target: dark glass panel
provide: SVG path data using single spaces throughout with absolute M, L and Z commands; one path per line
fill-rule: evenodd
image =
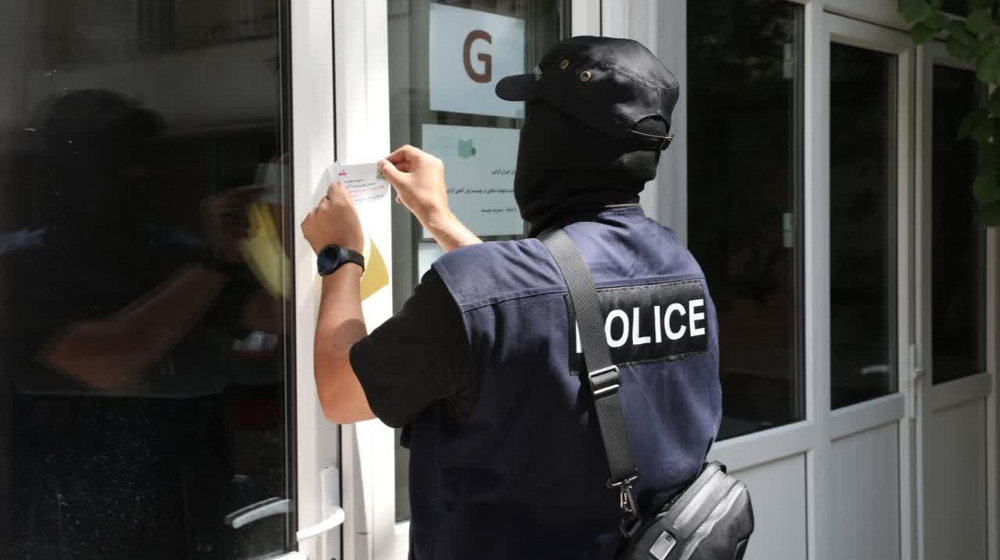
M 835 409 L 882 396 L 896 390 L 896 190 L 897 142 L 896 138 L 897 84 L 896 56 L 834 43 L 831 47 L 830 122 L 830 169 L 831 404 Z
M 15 559 L 250 559 L 280 554 L 294 547 L 291 384 L 290 273 L 281 254 L 290 241 L 287 107 L 283 106 L 287 49 L 279 15 L 288 11 L 284 0 L 102 0 L 90 2 L 14 0 L 6 5 L 0 27 L 0 330 L 0 557 Z M 229 514 L 271 503 L 270 514 L 252 522 Z
M 958 139 L 958 131 L 962 120 L 982 103 L 984 96 L 973 72 L 935 65 L 933 73 L 932 206 L 932 325 L 933 383 L 942 383 L 986 371 L 986 229 L 978 218 L 977 207 L 971 188 L 976 176 L 978 164 L 975 143 L 969 139 Z
M 689 0 L 688 5 L 688 80 L 686 96 L 688 104 L 688 242 L 703 267 L 717 307 L 720 327 L 721 373 L 725 399 L 720 438 L 731 437 L 803 419 L 802 303 L 802 190 L 803 10 L 797 5 L 766 0 Z

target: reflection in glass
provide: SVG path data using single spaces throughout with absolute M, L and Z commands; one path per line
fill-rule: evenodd
M 74 2 L 14 0 L 0 25 L 0 34 L 15 47 L 0 50 L 0 326 L 0 476 L 0 559 L 236 559 L 268 557 L 291 549 L 292 539 L 288 382 L 289 360 L 287 234 L 288 138 L 280 102 L 284 63 L 277 14 L 285 5 L 275 0 L 226 0 L 218 2 Z M 266 500 L 275 514 L 252 522 L 244 516 Z
M 524 71 L 533 67 L 542 55 L 561 39 L 569 36 L 571 2 L 567 0 L 519 0 L 498 3 L 494 0 L 448 0 L 437 2 L 426 0 L 412 0 L 408 2 L 389 1 L 389 67 L 390 81 L 391 143 L 393 147 L 410 144 L 435 152 L 433 147 L 424 145 L 422 134 L 425 125 L 444 125 L 517 130 L 522 122 L 516 118 L 431 110 L 428 54 L 430 50 L 429 26 L 431 5 L 459 7 L 489 15 L 505 16 L 524 20 Z M 411 248 L 394 252 L 394 305 L 398 310 L 411 293 L 411 289 L 441 253 L 433 239 L 427 236 L 417 221 L 400 204 L 393 208 L 393 241 L 395 246 Z M 396 460 L 396 518 L 401 521 L 409 518 L 408 474 L 409 454 L 407 449 L 397 445 Z M 471 229 L 487 240 L 517 239 L 520 235 L 490 236 Z M 509 182 L 513 189 L 513 175 Z
M 942 383 L 986 371 L 986 239 L 985 228 L 978 218 L 977 207 L 972 191 L 978 165 L 975 143 L 970 139 L 958 139 L 958 132 L 963 118 L 981 104 L 983 96 L 974 73 L 944 66 L 934 66 L 933 77 L 932 203 L 932 324 L 933 383 Z
M 759 0 L 689 0 L 688 5 L 688 79 L 687 90 L 689 130 L 688 185 L 688 239 L 691 250 L 703 267 L 718 310 L 721 356 L 720 371 L 725 394 L 720 439 L 792 422 L 803 418 L 803 372 L 800 334 L 802 253 L 800 207 L 802 192 L 803 9 L 788 3 Z
M 895 391 L 896 379 L 896 234 L 896 92 L 897 76 L 895 56 L 834 43 L 831 47 L 830 132 L 830 169 L 831 402 L 834 409 L 878 397 Z

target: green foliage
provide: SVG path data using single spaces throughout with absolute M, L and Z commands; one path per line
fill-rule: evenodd
M 974 66 L 978 80 L 994 88 L 1000 87 L 1000 29 L 997 25 L 997 14 L 1000 0 L 971 0 L 967 2 L 970 11 L 965 20 L 944 14 L 941 0 L 899 0 L 899 12 L 906 21 L 912 25 L 912 37 L 917 44 L 927 43 L 940 33 L 944 35 L 950 55 L 961 61 Z M 981 168 L 972 190 L 980 205 L 980 216 L 987 225 L 1000 227 L 1000 88 L 990 95 L 988 104 L 966 117 L 960 128 L 960 137 L 972 138 L 979 145 Z

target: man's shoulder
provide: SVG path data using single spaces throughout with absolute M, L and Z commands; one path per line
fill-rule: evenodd
M 565 289 L 558 269 L 545 248 L 536 238 L 510 241 L 492 241 L 464 247 L 448 252 L 434 263 L 433 268 L 440 276 L 456 301 L 463 311 L 473 308 L 519 297 Z

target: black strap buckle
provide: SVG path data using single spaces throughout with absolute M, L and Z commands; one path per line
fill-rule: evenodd
M 588 374 L 592 392 L 595 398 L 616 394 L 620 385 L 619 368 L 615 365 L 593 371 Z

